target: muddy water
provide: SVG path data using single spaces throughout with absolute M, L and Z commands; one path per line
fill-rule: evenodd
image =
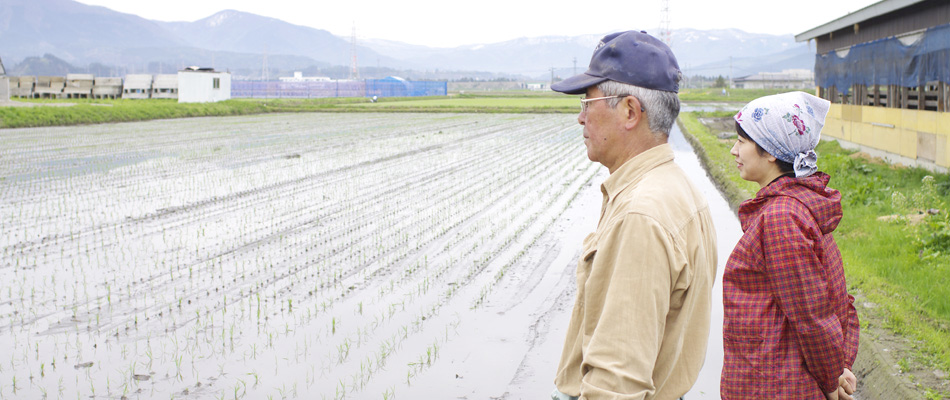
M 596 226 L 601 200 L 599 185 L 609 175 L 603 167 L 586 185 L 569 208 L 541 240 L 544 252 L 535 255 L 536 268 L 531 271 L 515 271 L 500 282 L 486 305 L 476 312 L 469 313 L 452 339 L 465 345 L 444 347 L 437 364 L 423 376 L 417 377 L 408 386 L 398 385 L 398 398 L 487 399 L 546 399 L 553 388 L 553 380 L 575 296 L 575 267 L 581 241 Z M 686 396 L 690 399 L 719 399 L 719 377 L 723 360 L 721 331 L 722 325 L 721 278 L 726 258 L 742 233 L 738 220 L 705 172 L 680 130 L 675 125 L 671 137 L 676 160 L 705 194 L 711 206 L 718 234 L 719 269 L 713 296 L 713 314 L 706 362 L 694 387 Z M 578 143 L 581 135 L 578 128 Z

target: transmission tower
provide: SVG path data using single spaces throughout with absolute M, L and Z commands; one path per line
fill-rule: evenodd
M 268 71 L 268 50 L 266 44 L 265 46 L 262 64 L 262 76 L 261 80 L 263 81 L 267 81 L 269 80 Z
M 357 58 L 357 38 L 355 22 L 352 29 L 351 44 L 351 63 L 350 80 L 359 80 L 359 74 Z
M 660 40 L 666 44 L 670 47 L 672 47 L 672 34 L 670 26 L 671 22 L 669 4 L 669 0 L 662 0 L 661 18 L 660 35 Z

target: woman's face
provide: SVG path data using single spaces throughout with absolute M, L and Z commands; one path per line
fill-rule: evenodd
M 730 152 L 735 158 L 740 175 L 742 179 L 759 183 L 760 187 L 766 186 L 781 174 L 776 162 L 776 158 L 766 152 L 759 153 L 757 145 L 751 140 L 738 136 L 736 142 Z

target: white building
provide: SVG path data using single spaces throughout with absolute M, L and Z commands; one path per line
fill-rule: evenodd
M 280 81 L 285 82 L 328 82 L 332 80 L 328 77 L 304 77 L 300 71 L 295 71 L 293 77 L 279 77 Z
M 178 72 L 178 99 L 179 103 L 189 103 L 198 102 L 198 103 L 223 101 L 231 98 L 231 74 L 228 72 L 218 72 L 210 68 L 189 67 Z
M 786 88 L 801 89 L 815 88 L 814 72 L 810 70 L 800 69 L 791 69 L 780 72 L 762 72 L 752 75 L 733 79 L 735 88 L 756 89 Z

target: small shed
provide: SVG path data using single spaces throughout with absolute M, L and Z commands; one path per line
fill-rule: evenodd
M 113 99 L 121 97 L 122 93 L 122 79 L 118 77 L 95 77 L 92 89 L 92 94 L 93 98 L 100 99 L 108 98 Z
M 126 76 L 123 86 L 122 95 L 123 98 L 132 99 L 148 99 L 150 96 L 152 85 L 152 76 L 147 74 L 130 74 Z
M 94 82 L 94 76 L 91 74 L 67 74 L 65 81 L 65 86 L 63 90 L 63 94 L 67 98 L 73 99 L 82 98 L 90 98 L 92 95 L 92 90 Z
M 65 78 L 60 76 L 38 76 L 33 92 L 33 98 L 41 98 L 54 99 L 59 98 L 63 95 L 63 91 L 65 87 Z
M 178 75 L 174 74 L 161 74 L 155 76 L 152 86 L 151 98 L 174 99 L 178 99 Z
M 222 72 L 216 71 L 212 68 L 206 68 L 190 67 L 178 72 L 178 101 L 181 103 L 187 103 L 198 102 L 198 103 L 223 101 L 231 98 L 231 74 L 228 72 Z

